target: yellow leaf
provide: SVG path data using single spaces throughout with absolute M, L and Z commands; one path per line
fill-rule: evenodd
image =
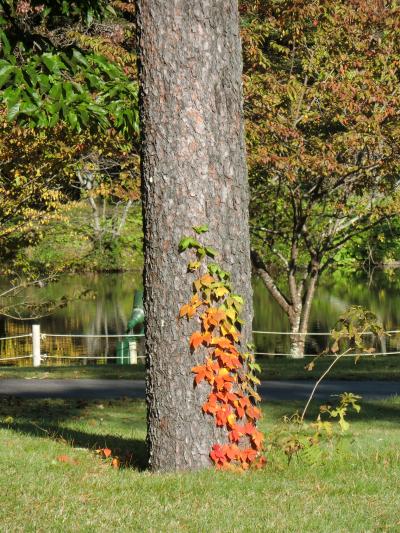
M 232 427 L 235 423 L 236 421 L 236 417 L 233 413 L 229 415 L 228 414 L 227 420 L 228 424 Z
M 222 297 L 227 294 L 229 294 L 229 290 L 225 287 L 217 287 L 214 292 L 217 297 Z
M 231 307 L 227 309 L 225 313 L 227 317 L 231 319 L 232 323 L 233 322 L 235 321 L 237 316 L 237 312 Z

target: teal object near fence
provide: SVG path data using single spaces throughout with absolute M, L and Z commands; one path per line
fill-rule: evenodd
M 132 312 L 130 320 L 128 322 L 126 333 L 133 336 L 126 337 L 118 343 L 116 351 L 117 363 L 122 365 L 127 364 L 137 364 L 137 343 L 138 335 L 142 336 L 144 333 L 144 321 L 145 319 L 143 305 L 143 291 L 137 289 L 134 294 L 134 300 Z

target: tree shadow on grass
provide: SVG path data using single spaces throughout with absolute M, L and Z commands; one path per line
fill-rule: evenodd
M 365 400 L 361 398 L 359 401 L 361 408 L 360 414 L 349 408 L 347 419 L 350 421 L 369 422 L 380 421 L 392 423 L 398 425 L 400 421 L 400 396 L 381 400 Z M 274 416 L 279 419 L 286 415 L 290 416 L 297 411 L 301 413 L 306 402 L 299 401 L 275 402 L 262 403 L 265 408 L 265 412 L 272 411 Z M 317 399 L 313 400 L 307 412 L 306 420 L 315 420 L 319 413 L 319 409 L 320 405 L 328 403 L 334 407 L 338 400 L 338 397 L 333 397 L 327 402 L 323 402 Z
M 98 427 L 99 432 L 87 432 L 83 429 L 69 427 L 64 425 L 67 421 L 84 419 L 85 423 L 93 422 L 92 412 L 85 409 L 93 409 L 97 404 L 103 406 L 101 402 L 90 402 L 79 400 L 30 400 L 9 396 L 0 398 L 0 428 L 11 429 L 15 432 L 34 437 L 48 439 L 66 444 L 74 448 L 86 448 L 94 451 L 100 449 L 108 448 L 112 451 L 112 455 L 120 457 L 120 468 L 133 468 L 141 471 L 147 469 L 147 451 L 144 439 L 127 438 L 118 434 L 102 433 L 102 429 L 107 427 L 107 422 Z M 129 406 L 125 405 L 128 412 L 120 413 L 120 420 L 130 420 L 125 417 L 129 412 Z M 119 401 L 102 402 L 114 406 L 119 405 Z

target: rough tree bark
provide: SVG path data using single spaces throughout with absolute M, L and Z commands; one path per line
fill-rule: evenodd
M 144 272 L 146 331 L 148 425 L 149 464 L 151 469 L 159 471 L 200 468 L 210 465 L 209 454 L 211 445 L 224 439 L 211 417 L 202 415 L 201 406 L 208 390 L 207 386 L 194 388 L 191 367 L 200 362 L 199 357 L 191 354 L 188 347 L 188 337 L 194 329 L 194 324 L 176 320 L 179 309 L 192 295 L 191 282 L 193 278 L 186 272 L 187 258 L 178 254 L 178 243 L 183 236 L 192 234 L 191 226 L 208 224 L 209 230 L 204 237 L 208 244 L 221 251 L 218 260 L 225 269 L 231 271 L 235 290 L 246 299 L 244 316 L 246 321 L 242 339 L 251 338 L 252 300 L 248 221 L 248 192 L 242 110 L 242 63 L 237 0 L 139 0 L 141 115 L 143 141 L 142 164 L 145 263 Z

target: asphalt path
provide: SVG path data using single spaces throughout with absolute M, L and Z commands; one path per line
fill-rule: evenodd
M 124 397 L 137 398 L 144 398 L 145 390 L 145 384 L 143 380 L 130 380 L 72 379 L 10 379 L 0 379 L 0 395 L 9 395 L 30 398 L 60 398 L 107 399 Z M 361 395 L 364 399 L 380 399 L 400 394 L 400 382 L 392 381 L 361 381 L 327 380 L 322 382 L 317 390 L 315 397 L 323 401 L 328 399 L 332 395 L 336 395 L 346 391 Z M 313 381 L 292 380 L 294 381 L 266 381 L 258 389 L 264 401 L 279 400 L 305 400 L 309 395 L 314 385 Z

